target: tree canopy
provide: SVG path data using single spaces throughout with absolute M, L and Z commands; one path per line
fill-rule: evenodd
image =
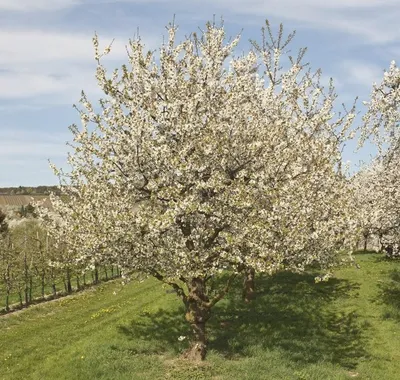
M 155 277 L 171 285 L 182 299 L 187 310 L 186 317 L 194 332 L 193 345 L 186 355 L 195 359 L 204 358 L 206 350 L 205 325 L 212 307 L 228 290 L 231 279 L 237 274 L 248 269 L 271 274 L 280 270 L 302 271 L 312 263 L 327 269 L 336 262 L 338 251 L 351 246 L 354 234 L 354 221 L 350 187 L 341 166 L 341 150 L 343 142 L 352 137 L 351 124 L 354 118 L 354 108 L 336 117 L 333 109 L 336 96 L 332 82 L 325 88 L 321 83 L 321 71 L 313 71 L 303 62 L 304 48 L 295 59 L 285 52 L 294 34 L 284 38 L 282 25 L 275 39 L 267 22 L 260 43 L 253 41 L 247 53 L 235 54 L 240 36 L 227 41 L 224 26 L 209 22 L 199 35 L 194 33 L 177 43 L 177 26 L 169 25 L 167 39 L 157 52 L 147 51 L 139 36 L 129 42 L 127 64 L 109 74 L 101 62 L 102 56 L 110 52 L 111 46 L 100 53 L 97 35 L 93 40 L 97 65 L 96 78 L 105 95 L 99 102 L 99 111 L 82 92 L 80 113 L 82 126 L 71 125 L 73 153 L 69 155 L 70 173 L 54 167 L 68 198 L 51 197 L 56 216 L 46 219 L 54 237 L 64 244 L 76 260 L 92 265 L 98 262 L 116 262 L 128 272 L 138 271 Z M 213 276 L 222 272 L 231 272 L 230 280 L 217 291 L 211 291 L 207 284 Z

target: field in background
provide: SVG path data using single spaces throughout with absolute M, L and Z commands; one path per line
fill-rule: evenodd
M 44 195 L 0 195 L 0 208 L 8 206 L 13 207 L 17 207 L 26 206 L 31 203 L 32 203 L 32 198 L 36 201 L 38 201 L 45 200 L 44 205 L 46 207 L 50 207 L 51 204 L 48 196 Z
M 170 290 L 154 280 L 147 280 L 142 283 L 132 282 L 124 286 L 118 281 L 109 282 L 77 295 L 35 306 L 18 313 L 0 317 L 0 379 L 186 379 L 286 379 L 375 379 L 398 380 L 400 369 L 400 262 L 387 262 L 378 254 L 358 254 L 357 260 L 361 268 L 345 268 L 335 273 L 335 277 L 327 282 L 315 284 L 313 274 L 300 275 L 285 273 L 270 277 L 258 278 L 258 299 L 249 306 L 241 302 L 240 280 L 228 299 L 218 304 L 209 325 L 210 350 L 207 362 L 196 367 L 177 358 L 187 345 L 187 339 L 177 339 L 188 335 L 188 328 L 184 321 L 181 303 Z

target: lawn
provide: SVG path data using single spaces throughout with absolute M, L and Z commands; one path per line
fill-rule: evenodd
M 169 289 L 152 279 L 122 285 L 119 280 L 106 283 L 75 295 L 35 306 L 0 318 L 0 379 L 173 379 L 255 379 L 364 379 L 399 380 L 400 371 L 400 262 L 387 262 L 378 254 L 357 254 L 360 270 L 354 267 L 339 269 L 328 282 L 315 283 L 313 274 L 300 275 L 284 273 L 271 277 L 257 278 L 258 298 L 250 305 L 243 304 L 240 297 L 240 281 L 236 284 L 228 298 L 217 305 L 209 325 L 209 354 L 206 362 L 196 366 L 179 359 L 179 355 L 187 347 L 187 339 L 180 341 L 179 336 L 188 336 L 188 329 L 184 321 L 181 303 Z

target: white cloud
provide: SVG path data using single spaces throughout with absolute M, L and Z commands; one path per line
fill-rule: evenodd
M 0 129 L 0 156 L 21 155 L 27 156 L 32 155 L 43 155 L 44 152 L 49 155 L 56 156 L 65 156 L 65 152 L 67 151 L 66 141 L 71 140 L 71 135 L 67 130 L 64 132 L 46 132 L 36 129 L 18 129 L 2 126 Z
M 269 17 L 274 17 L 283 21 L 290 20 L 308 28 L 337 30 L 344 33 L 360 37 L 363 42 L 380 44 L 398 40 L 400 36 L 400 30 L 397 26 L 400 15 L 399 0 L 341 0 L 333 1 L 311 0 L 195 0 L 188 2 L 184 0 L 52 0 L 0 0 L 0 10 L 26 12 L 45 12 L 61 10 L 81 6 L 82 12 L 91 7 L 98 7 L 102 4 L 116 4 L 120 3 L 153 5 L 156 13 L 157 4 L 162 5 L 168 4 L 172 9 L 171 13 L 176 12 L 178 19 L 181 12 L 194 18 L 200 14 L 213 13 L 220 11 L 222 15 L 250 15 L 252 19 L 241 17 L 240 23 L 254 22 Z
M 162 5 L 169 4 L 172 13 L 176 14 L 178 22 L 181 13 L 193 20 L 206 17 L 211 18 L 213 13 L 220 14 L 227 18 L 235 17 L 237 22 L 241 24 L 261 24 L 265 18 L 274 18 L 284 22 L 291 21 L 292 25 L 319 30 L 331 30 L 336 31 L 359 38 L 359 43 L 376 44 L 384 44 L 398 40 L 400 36 L 398 25 L 400 14 L 399 0 L 341 0 L 333 1 L 311 0 L 193 0 L 189 2 L 184 0 L 138 0 L 82 0 L 80 4 L 102 3 L 115 4 L 120 3 L 153 5 L 156 13 L 157 4 Z
M 342 77 L 345 78 L 346 83 L 364 86 L 372 88 L 372 82 L 378 82 L 382 79 L 383 75 L 383 69 L 377 65 L 371 63 L 355 60 L 346 60 L 341 63 L 342 73 Z
M 33 186 L 48 183 L 56 183 L 57 179 L 53 174 L 49 166 L 48 159 L 60 167 L 66 167 L 66 162 L 67 152 L 72 149 L 64 143 L 71 140 L 71 136 L 66 132 L 62 133 L 56 132 L 48 133 L 35 129 L 22 130 L 3 126 L 0 126 L 0 160 L 2 164 L 0 172 L 0 186 L 5 186 L 28 185 Z
M 78 64 L 76 67 L 61 68 L 60 64 L 57 68 L 65 72 L 61 75 L 53 74 L 50 70 L 46 73 L 46 69 L 27 71 L 16 71 L 0 73 L 0 99 L 13 100 L 21 101 L 22 99 L 29 100 L 32 106 L 41 107 L 48 105 L 67 104 L 71 105 L 79 100 L 81 91 L 84 90 L 89 96 L 100 95 L 100 89 L 97 85 L 94 76 L 94 70 L 89 70 L 84 65 L 81 69 Z M 16 106 L 22 106 L 19 102 Z
M 92 42 L 94 34 L 84 34 L 61 32 L 54 30 L 26 29 L 0 29 L 0 67 L 19 65 L 29 68 L 35 65 L 52 62 L 62 63 L 63 61 L 80 63 L 85 62 L 94 63 L 94 52 Z M 124 37 L 99 35 L 100 49 L 105 47 L 115 39 L 112 46 L 112 59 L 119 59 L 126 56 L 126 46 L 128 39 Z
M 0 30 L 0 98 L 11 99 L 35 97 L 46 94 L 51 94 L 63 97 L 75 90 L 74 85 L 81 79 L 81 84 L 91 83 L 90 77 L 82 74 L 87 74 L 92 52 L 90 36 L 46 32 L 39 30 Z M 81 74 L 78 79 L 71 75 L 77 72 Z M 76 97 L 80 95 L 76 88 Z
M 0 8 L 1 10 L 30 12 L 31 11 L 50 11 L 62 9 L 71 7 L 80 3 L 80 0 L 17 0 L 0 0 Z
M 30 157 L 35 157 L 42 158 L 44 161 L 46 158 L 61 157 L 66 157 L 67 150 L 64 144 L 47 143 L 37 142 L 33 143 L 30 141 L 14 141 L 11 143 L 8 141 L 0 141 L 0 157 L 11 157 L 15 156 L 19 157 L 23 157 L 26 159 Z
M 296 0 L 249 0 L 245 2 L 240 0 L 219 0 L 212 3 L 235 13 L 244 14 L 265 18 L 273 16 L 283 21 L 287 20 L 296 21 L 303 26 L 319 29 L 330 29 L 361 37 L 363 42 L 374 43 L 383 43 L 396 40 L 400 37 L 400 31 L 397 27 L 400 14 L 400 8 L 397 0 L 340 0 L 336 1 L 304 0 L 300 1 Z M 211 4 L 211 0 L 202 0 L 203 4 L 207 2 Z
M 0 29 L 0 99 L 36 98 L 42 95 L 53 95 L 50 103 L 61 103 L 66 102 L 71 104 L 71 99 L 78 100 L 82 88 L 90 94 L 99 92 L 94 76 L 95 72 L 94 52 L 92 45 L 92 35 L 76 34 L 38 30 L 9 29 L 5 30 Z M 126 48 L 127 38 L 117 37 L 113 44 L 111 55 L 105 58 L 105 62 L 118 63 L 126 57 Z M 100 45 L 106 47 L 114 38 L 100 35 Z

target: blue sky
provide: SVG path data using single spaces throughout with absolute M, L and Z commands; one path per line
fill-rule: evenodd
M 305 46 L 309 48 L 306 58 L 314 69 L 321 67 L 325 77 L 334 77 L 339 100 L 350 107 L 354 98 L 359 95 L 358 110 L 365 111 L 361 101 L 368 99 L 372 82 L 379 81 L 392 59 L 397 60 L 400 54 L 400 4 L 399 0 L 340 0 L 332 1 L 310 0 L 191 0 L 8 0 L 0 0 L 0 186 L 32 186 L 58 183 L 48 166 L 48 159 L 63 167 L 68 149 L 64 142 L 70 140 L 69 125 L 80 121 L 72 107 L 80 99 L 80 92 L 83 88 L 93 102 L 101 96 L 94 78 L 95 67 L 91 40 L 95 30 L 105 47 L 115 37 L 114 48 L 107 65 L 116 66 L 125 60 L 125 43 L 138 31 L 149 48 L 157 48 L 166 34 L 165 27 L 174 15 L 182 36 L 201 26 L 215 14 L 217 18 L 223 17 L 228 34 L 234 36 L 243 29 L 243 41 L 259 38 L 264 21 L 267 17 L 275 29 L 283 22 L 287 32 L 296 29 L 297 33 L 292 49 Z M 348 146 L 344 158 L 355 164 L 360 159 L 367 159 L 371 152 L 369 146 L 357 155 L 353 153 L 354 146 Z

